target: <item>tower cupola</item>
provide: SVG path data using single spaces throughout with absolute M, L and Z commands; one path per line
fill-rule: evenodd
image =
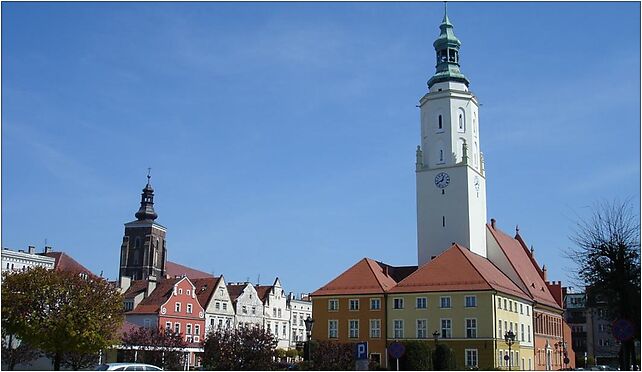
M 151 177 L 149 173 L 147 176 L 148 181 L 144 189 L 142 190 L 140 207 L 134 216 L 139 220 L 155 220 L 158 216 L 154 210 L 153 205 L 154 190 L 151 185 L 150 180 Z
M 436 83 L 448 81 L 452 81 L 464 83 L 467 87 L 470 81 L 460 72 L 459 57 L 459 51 L 461 44 L 460 40 L 454 35 L 453 26 L 448 17 L 446 5 L 444 5 L 444 16 L 442 22 L 439 27 L 441 31 L 439 36 L 433 43 L 436 53 L 436 73 L 428 80 L 428 87 L 430 88 Z

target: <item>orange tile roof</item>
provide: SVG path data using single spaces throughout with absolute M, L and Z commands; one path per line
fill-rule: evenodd
M 383 293 L 396 285 L 395 280 L 390 276 L 389 265 L 383 264 L 369 258 L 364 258 L 334 279 L 310 295 L 315 296 L 333 295 L 348 294 L 360 294 Z
M 220 277 L 202 278 L 194 279 L 193 282 L 196 292 L 199 303 L 205 308 L 206 308 L 220 281 L 223 276 L 218 276 Z
M 261 301 L 265 302 L 265 301 L 269 295 L 270 291 L 272 290 L 274 286 L 270 285 L 271 286 L 265 286 L 257 285 L 255 287 L 257 294 L 258 298 L 262 300 Z
M 500 248 L 503 252 L 519 277 L 524 284 L 532 298 L 537 302 L 557 308 L 560 308 L 550 292 L 541 275 L 541 271 L 537 266 L 535 259 L 531 256 L 523 240 L 519 234 L 514 239 L 500 230 L 487 224 L 487 229 L 497 241 Z
M 171 261 L 167 261 L 165 267 L 165 274 L 171 278 L 183 276 L 184 275 L 191 279 L 204 278 L 213 278 L 214 276 L 208 273 L 185 266 Z
M 388 292 L 393 293 L 426 292 L 455 291 L 494 290 L 530 300 L 529 296 L 524 292 L 485 257 L 478 255 L 459 245 L 455 244 L 421 267 L 416 271 L 400 282 Z
M 161 305 L 167 301 L 173 292 L 174 285 L 184 278 L 171 278 L 160 280 L 150 295 L 143 299 L 137 307 L 128 313 L 132 314 L 139 313 L 147 314 L 154 313 L 158 313 Z
M 97 278 L 97 276 L 70 256 L 63 252 L 49 252 L 47 253 L 38 253 L 41 255 L 54 258 L 55 260 L 54 269 L 58 271 L 64 271 L 76 273 L 86 273 L 89 277 Z

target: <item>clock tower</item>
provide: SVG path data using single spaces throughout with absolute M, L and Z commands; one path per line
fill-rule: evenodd
M 436 52 L 436 72 L 428 81 L 429 92 L 420 99 L 421 143 L 417 148 L 416 159 L 418 249 L 418 265 L 425 264 L 455 242 L 486 258 L 486 186 L 483 157 L 480 151 L 478 105 L 477 98 L 468 90 L 469 80 L 461 73 L 459 51 L 461 44 L 453 32 L 453 27 L 445 10 L 443 20 L 440 26 L 440 34 L 433 44 Z

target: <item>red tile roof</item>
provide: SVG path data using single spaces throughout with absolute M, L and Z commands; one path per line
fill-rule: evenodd
M 334 279 L 310 295 L 315 296 L 344 294 L 359 294 L 382 293 L 390 289 L 396 285 L 395 281 L 390 275 L 390 271 L 386 269 L 387 265 L 368 258 L 364 258 Z
M 248 284 L 228 284 L 227 287 L 228 293 L 232 302 L 236 302 L 236 301 L 240 295 L 241 295 Z
M 493 264 L 486 258 L 471 252 L 467 249 L 455 244 L 421 267 L 405 279 L 398 283 L 396 287 L 390 290 L 390 293 L 457 291 L 494 290 L 529 300 L 529 296 L 525 293 Z
M 487 224 L 487 229 L 497 242 L 504 254 L 527 289 L 531 297 L 537 302 L 556 308 L 560 308 L 550 292 L 541 275 L 541 271 L 537 266 L 535 259 L 531 256 L 522 238 L 518 235 L 515 239 L 509 236 L 500 230 Z
M 264 286 L 257 285 L 255 288 L 259 299 L 260 297 L 261 301 L 265 302 L 269 294 L 273 287 L 274 286 Z
M 132 281 L 129 287 L 125 292 L 123 295 L 125 299 L 133 298 L 140 293 L 146 290 L 148 284 L 148 280 L 135 280 L 133 281 Z
M 41 255 L 54 258 L 55 262 L 54 269 L 58 271 L 64 271 L 76 273 L 85 273 L 92 277 L 96 278 L 97 276 L 70 256 L 63 252 L 49 252 L 47 253 L 38 253 Z
M 137 307 L 128 313 L 132 314 L 139 313 L 148 314 L 152 313 L 154 314 L 159 312 L 160 306 L 167 301 L 173 292 L 174 285 L 179 282 L 183 278 L 170 278 L 161 280 L 158 282 L 155 288 L 149 296 L 143 299 Z
M 171 278 L 180 277 L 184 275 L 191 279 L 204 278 L 213 278 L 214 276 L 208 273 L 201 271 L 176 263 L 167 260 L 165 267 L 165 274 Z
M 206 308 L 220 281 L 222 276 L 217 277 L 205 278 L 199 278 L 192 281 L 195 287 L 196 292 L 199 303 L 205 308 Z

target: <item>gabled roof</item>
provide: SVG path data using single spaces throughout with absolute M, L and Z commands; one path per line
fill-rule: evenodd
M 199 303 L 205 308 L 206 308 L 221 280 L 222 276 L 217 277 L 195 279 L 192 281 L 196 289 L 195 289 Z
M 186 276 L 191 279 L 206 278 L 214 278 L 214 276 L 205 272 L 198 270 L 176 263 L 167 260 L 165 267 L 165 274 L 171 278 L 177 277 Z
M 46 253 L 39 253 L 39 255 L 50 257 L 55 259 L 54 269 L 58 271 L 64 271 L 76 273 L 85 273 L 91 277 L 96 278 L 97 276 L 70 256 L 63 252 L 48 252 Z
M 421 267 L 416 271 L 400 282 L 389 293 L 427 292 L 494 290 L 529 300 L 529 296 L 524 292 L 485 257 L 478 255 L 459 245 L 455 244 Z
M 264 286 L 257 285 L 255 287 L 258 297 L 262 300 L 260 301 L 265 302 L 268 297 L 274 286 Z
M 147 289 L 148 284 L 148 280 L 136 280 L 132 281 L 129 287 L 122 296 L 126 299 L 134 298 L 135 297 L 139 294 Z
M 532 299 L 539 303 L 558 308 L 559 306 L 551 294 L 538 269 L 536 261 L 531 255 L 521 237 L 517 235 L 517 239 L 509 236 L 500 230 L 487 224 L 487 228 L 497 242 L 500 248 L 527 289 Z
M 396 285 L 395 281 L 390 275 L 390 266 L 376 261 L 369 258 L 364 258 L 334 279 L 316 291 L 311 294 L 311 296 L 337 295 L 348 294 L 367 294 L 384 293 Z
M 236 301 L 241 294 L 242 294 L 244 290 L 249 284 L 245 283 L 247 284 L 227 284 L 227 287 L 228 293 L 232 302 L 236 302 Z
M 158 313 L 161 305 L 167 301 L 173 292 L 174 285 L 184 278 L 170 278 L 168 279 L 164 279 L 158 282 L 155 288 L 148 297 L 144 298 L 137 307 L 128 313 L 132 314 L 141 313 L 147 314 L 154 313 Z

